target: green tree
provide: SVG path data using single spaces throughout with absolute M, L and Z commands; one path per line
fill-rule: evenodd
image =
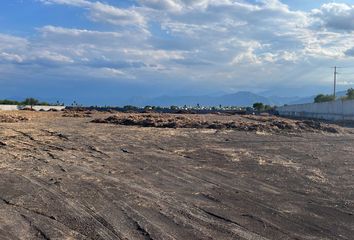
M 171 107 L 170 105 L 170 110 L 174 110 L 172 111 L 178 110 L 178 106 L 176 106 L 172 105 Z
M 354 99 L 354 89 L 353 88 L 349 88 L 351 89 L 348 89 L 346 94 L 346 98 L 352 100 Z
M 32 106 L 37 105 L 43 105 L 48 106 L 52 105 L 46 102 L 41 102 L 38 100 L 34 98 L 28 98 L 23 101 L 19 102 L 20 101 L 10 100 L 6 100 L 8 99 L 2 100 L 0 100 L 0 104 L 11 105 L 28 105 L 32 107 Z
M 270 111 L 274 109 L 275 108 L 269 105 L 265 105 L 264 108 L 265 111 Z
M 37 99 L 33 98 L 27 98 L 21 103 L 24 105 L 29 105 L 32 109 L 34 105 L 39 105 L 39 101 Z
M 315 104 L 316 103 L 327 102 L 334 101 L 335 99 L 336 98 L 332 95 L 328 95 L 321 94 L 317 95 L 314 99 Z
M 131 105 L 127 105 L 123 107 L 125 111 L 126 110 L 134 110 L 132 111 L 137 110 L 138 110 L 138 107 Z
M 20 105 L 20 102 L 14 100 L 10 100 L 4 99 L 6 100 L 0 100 L 0 104 L 9 105 Z
M 258 111 L 260 111 L 264 110 L 265 107 L 263 103 L 257 102 L 253 104 L 253 108 Z

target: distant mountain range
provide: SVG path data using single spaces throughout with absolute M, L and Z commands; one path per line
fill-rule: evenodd
M 231 94 L 208 95 L 196 96 L 164 96 L 147 98 L 149 97 L 136 97 L 128 99 L 112 97 L 112 96 L 102 99 L 96 99 L 93 103 L 91 99 L 84 101 L 79 100 L 78 102 L 87 106 L 94 105 L 107 105 L 118 106 L 131 105 L 143 107 L 148 105 L 169 107 L 173 105 L 180 106 L 196 106 L 198 103 L 202 106 L 251 106 L 256 102 L 261 102 L 265 104 L 272 105 L 281 106 L 285 104 L 295 104 L 312 103 L 315 96 L 301 97 L 293 97 L 267 96 L 246 91 L 242 91 Z M 72 101 L 71 99 L 61 99 L 47 97 L 48 98 L 38 98 L 42 101 L 46 101 L 54 104 L 59 99 L 60 99 L 60 102 L 64 102 L 68 105 L 70 105 Z M 338 97 L 346 95 L 346 91 L 337 92 Z M 11 97 L 6 99 L 23 100 L 22 98 L 16 97 Z
M 298 97 L 288 97 L 268 96 L 268 97 L 245 91 L 241 91 L 232 94 L 228 94 L 219 96 L 210 96 L 206 95 L 202 96 L 163 96 L 152 98 L 139 97 L 135 97 L 127 101 L 126 104 L 138 106 L 144 106 L 148 105 L 157 106 L 162 106 L 167 107 L 172 105 L 181 106 L 187 105 L 188 106 L 196 106 L 198 103 L 202 106 L 220 106 L 218 105 L 227 106 L 252 106 L 256 102 L 261 102 L 265 104 L 274 105 L 280 106 L 286 104 L 296 104 L 313 102 L 314 96 L 304 98 Z

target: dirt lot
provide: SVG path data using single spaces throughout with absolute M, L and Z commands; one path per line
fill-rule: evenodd
M 23 112 L 6 114 L 15 117 L 0 119 L 0 239 L 168 239 L 246 239 L 250 240 L 279 239 L 354 239 L 354 129 L 276 119 L 252 117 L 182 115 L 187 119 L 179 125 L 150 127 L 139 124 L 124 124 L 120 122 L 100 123 L 90 122 L 95 119 L 105 120 L 113 114 L 64 115 L 60 113 L 44 113 Z M 201 122 L 224 123 L 264 124 L 268 127 L 251 129 L 247 128 L 210 127 L 190 128 L 183 123 L 194 120 Z M 274 121 L 285 121 L 295 128 L 281 129 Z M 145 120 L 138 116 L 140 122 Z

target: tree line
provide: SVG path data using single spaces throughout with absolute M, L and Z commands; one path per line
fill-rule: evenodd
M 55 104 L 47 103 L 49 102 L 39 101 L 38 99 L 32 98 L 26 98 L 26 99 L 22 101 L 10 100 L 6 99 L 2 100 L 0 100 L 0 104 L 3 105 L 12 105 L 29 106 L 34 106 L 38 105 L 45 106 L 60 105 L 59 102 Z
M 336 97 L 333 95 L 318 94 L 314 99 L 314 101 L 315 103 L 328 102 L 336 100 Z M 349 88 L 351 89 L 348 89 L 345 96 L 340 99 L 344 100 L 354 100 L 354 90 L 353 88 Z

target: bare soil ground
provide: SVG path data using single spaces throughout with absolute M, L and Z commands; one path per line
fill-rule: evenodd
M 121 114 L 116 115 L 97 113 L 81 116 L 58 113 L 17 112 L 0 114 L 23 120 L 15 121 L 0 121 L 0 239 L 203 239 L 246 239 L 251 240 L 276 239 L 354 239 L 354 136 L 353 129 L 311 122 L 249 116 L 176 115 L 156 116 Z M 150 122 L 175 122 L 177 117 L 182 117 L 176 125 L 148 127 L 139 123 L 146 121 Z M 254 129 L 231 127 L 209 127 L 231 122 L 248 126 L 263 125 Z M 137 124 L 122 124 L 123 119 L 137 118 Z M 205 127 L 190 128 L 189 124 L 200 124 Z M 107 123 L 94 123 L 95 118 Z M 281 129 L 284 124 L 293 128 Z M 116 120 L 112 122 L 106 121 L 110 117 Z

